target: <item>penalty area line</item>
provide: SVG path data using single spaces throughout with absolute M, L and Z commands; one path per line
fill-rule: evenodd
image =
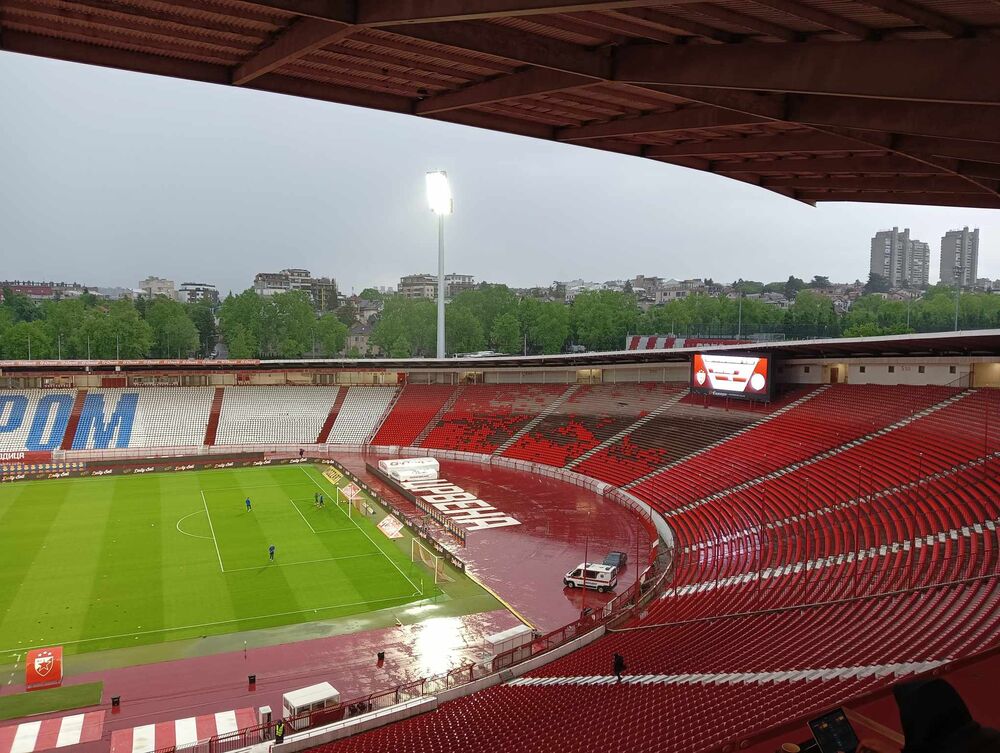
M 311 532 L 315 535 L 317 532 L 299 508 L 295 501 L 293 499 L 289 499 L 289 501 L 294 507 L 301 518 L 305 523 Z
M 331 562 L 375 556 L 378 552 L 367 553 L 337 557 L 331 557 L 311 560 L 282 563 L 275 562 L 257 566 L 232 569 L 226 570 L 226 574 L 231 573 L 249 571 L 255 571 L 263 569 L 269 569 L 273 567 L 291 567 L 291 566 Z
M 210 527 L 211 535 L 217 554 L 221 572 L 225 573 L 226 571 L 224 567 L 220 549 L 214 531 L 214 527 L 207 504 L 207 501 L 202 490 L 201 494 L 205 511 Z
M 404 578 L 416 591 L 422 593 L 422 588 L 412 581 L 392 559 L 378 544 L 367 532 L 363 530 L 353 518 L 349 517 L 356 527 L 376 548 L 386 559 Z M 302 471 L 322 492 L 327 492 L 312 475 L 308 473 L 306 467 L 300 466 Z M 335 485 L 334 486 L 339 489 L 339 486 Z

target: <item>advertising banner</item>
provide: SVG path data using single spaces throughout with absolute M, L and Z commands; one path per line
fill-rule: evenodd
M 403 526 L 402 522 L 392 515 L 387 515 L 377 526 L 382 533 L 391 539 L 396 539 L 404 537 L 401 530 Z

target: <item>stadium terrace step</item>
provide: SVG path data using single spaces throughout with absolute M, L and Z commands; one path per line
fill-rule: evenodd
M 211 406 L 209 419 L 206 428 L 203 443 L 206 446 L 213 446 L 216 441 L 224 394 L 224 387 L 216 387 Z
M 580 389 L 580 385 L 575 384 L 569 386 L 564 393 L 526 424 L 507 440 L 494 450 L 493 455 L 502 455 L 505 451 L 522 437 L 534 428 L 543 420 L 554 412 L 559 408 Z
M 660 512 L 664 517 L 669 518 L 693 509 L 710 501 L 717 500 L 756 486 L 768 480 L 778 478 L 798 470 L 815 464 L 906 426 L 917 420 L 949 406 L 975 393 L 975 390 L 968 390 L 948 397 L 916 413 L 907 416 L 889 425 L 801 461 L 795 462 L 760 476 L 751 479 L 693 501 L 673 509 L 661 509 Z
M 930 484 L 952 478 L 971 470 L 983 467 L 992 461 L 1000 459 L 1000 451 L 993 453 L 986 458 L 978 458 L 923 477 L 918 477 L 905 483 L 841 501 L 814 509 L 809 509 L 787 515 L 781 519 L 765 522 L 765 529 L 773 531 L 818 519 L 861 506 L 867 506 L 885 499 L 924 489 Z M 719 534 L 715 532 L 712 539 L 693 542 L 683 546 L 682 551 L 687 552 L 699 550 L 712 546 L 722 545 L 745 538 L 756 529 L 745 528 L 731 533 Z M 870 516 L 874 513 L 870 510 L 865 514 Z
M 647 685 L 696 685 L 751 684 L 846 679 L 865 677 L 892 677 L 897 679 L 930 671 L 947 663 L 945 660 L 841 667 L 834 667 L 756 672 L 666 674 L 622 675 L 620 684 Z M 520 677 L 508 682 L 508 686 L 616 685 L 620 682 L 614 675 Z
M 333 426 L 342 407 L 343 403 L 347 396 L 348 388 L 340 388 L 325 421 L 316 439 L 316 444 L 325 444 L 328 440 Z
M 693 453 L 654 470 L 622 487 L 623 489 L 628 490 L 648 479 L 679 464 L 708 452 L 717 447 L 762 425 L 779 417 L 829 389 L 829 385 L 822 385 L 817 389 L 810 392 L 771 413 L 765 415 L 760 420 L 716 441 Z
M 669 397 L 658 407 L 640 418 L 632 424 L 618 432 L 565 465 L 567 469 L 575 468 L 599 452 L 609 447 L 661 415 L 683 398 L 686 392 L 682 391 Z
M 422 443 L 426 438 L 441 422 L 444 416 L 450 412 L 461 395 L 465 386 L 457 386 L 451 393 L 434 415 L 427 423 L 425 427 L 420 431 L 412 442 L 411 446 L 420 447 Z
M 992 532 L 1000 525 L 1000 518 L 981 521 L 970 525 L 920 536 L 913 539 L 868 547 L 860 550 L 843 552 L 816 559 L 767 568 L 760 571 L 751 571 L 716 579 L 689 584 L 670 589 L 664 599 L 679 597 L 694 593 L 703 593 L 728 587 L 781 578 L 788 575 L 813 572 L 882 557 L 943 545 L 963 539 L 985 536 L 987 531 Z M 983 534 L 974 533 L 978 528 Z

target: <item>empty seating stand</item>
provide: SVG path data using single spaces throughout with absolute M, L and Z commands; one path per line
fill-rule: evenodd
M 463 387 L 460 396 L 421 443 L 422 447 L 484 453 L 491 453 L 567 391 L 567 385 L 530 384 L 526 385 L 471 385 Z
M 372 440 L 372 444 L 391 446 L 411 446 L 416 439 L 456 390 L 456 387 L 448 385 L 407 385 L 403 389 L 385 420 Z
M 216 441 L 216 445 L 267 444 L 313 444 L 327 416 L 340 388 L 334 387 L 237 386 L 225 388 Z
M 351 386 L 337 416 L 330 433 L 327 443 L 336 444 L 361 445 L 367 442 L 397 395 L 398 387 L 389 385 L 376 385 L 374 386 Z
M 685 388 L 680 385 L 649 383 L 634 384 L 618 384 L 584 385 L 504 452 L 504 456 L 561 467 L 610 438 L 660 406 L 668 399 L 675 396 Z

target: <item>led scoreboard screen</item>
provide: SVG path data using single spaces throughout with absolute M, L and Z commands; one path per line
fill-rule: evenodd
M 693 355 L 691 374 L 691 390 L 695 393 L 768 401 L 771 399 L 771 366 L 769 358 L 749 355 L 719 355 L 703 353 Z

